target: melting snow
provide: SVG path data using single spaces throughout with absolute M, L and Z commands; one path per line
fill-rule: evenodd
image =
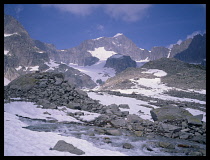
M 137 62 L 149 62 L 149 60 L 150 62 L 149 57 L 146 58 L 142 60 L 136 61 Z
M 59 64 L 54 61 L 50 59 L 50 62 L 46 62 L 44 63 L 50 67 L 47 71 L 51 69 L 52 70 L 54 70 L 54 68 L 58 68 L 60 64 Z
M 14 69 L 19 70 L 23 67 L 21 66 L 18 66 L 18 67 Z

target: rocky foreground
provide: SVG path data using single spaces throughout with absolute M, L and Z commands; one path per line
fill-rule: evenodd
M 80 118 L 84 113 L 81 111 L 87 111 L 101 114 L 97 118 L 92 121 L 87 121 L 83 120 L 84 124 L 82 125 L 91 126 L 94 128 L 94 132 L 89 136 L 93 136 L 96 134 L 119 136 L 124 135 L 125 131 L 128 136 L 150 139 L 161 137 L 167 138 L 169 141 L 156 141 L 151 145 L 162 148 L 164 152 L 177 153 L 194 156 L 206 156 L 206 148 L 200 146 L 206 144 L 206 123 L 202 121 L 203 115 L 194 116 L 182 107 L 168 104 L 168 106 L 164 106 L 151 110 L 151 115 L 154 121 L 145 120 L 134 114 L 129 114 L 129 112 L 119 110 L 122 108 L 129 108 L 129 105 L 125 104 L 118 105 L 114 104 L 106 106 L 101 104 L 96 100 L 91 99 L 85 92 L 75 88 L 69 82 L 64 80 L 63 74 L 59 73 L 38 73 L 28 74 L 17 78 L 4 88 L 4 98 L 5 104 L 14 100 L 14 98 L 20 98 L 21 101 L 35 102 L 40 107 L 44 109 L 58 109 L 59 106 L 66 106 L 67 108 L 81 110 L 73 113 L 68 113 L 68 115 L 81 120 Z M 66 151 L 74 154 L 81 155 L 85 153 L 64 141 L 59 141 L 51 150 Z M 130 149 L 135 148 L 129 142 L 123 144 L 123 148 Z M 112 143 L 111 138 L 104 138 L 105 143 Z M 146 147 L 149 152 L 154 150 L 150 147 Z M 55 124 L 56 120 L 54 120 Z

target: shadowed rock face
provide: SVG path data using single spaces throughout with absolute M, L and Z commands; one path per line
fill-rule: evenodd
M 136 62 L 131 59 L 130 56 L 126 56 L 117 54 L 118 55 L 114 55 L 107 59 L 106 63 L 104 67 L 114 68 L 117 74 L 118 73 L 119 73 L 126 69 L 130 67 L 134 67 L 135 69 L 136 65 Z

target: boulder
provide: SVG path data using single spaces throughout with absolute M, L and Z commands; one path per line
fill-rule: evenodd
M 137 115 L 133 114 L 129 114 L 127 117 L 127 122 L 134 123 L 142 122 L 144 120 L 141 118 Z
M 122 108 L 129 109 L 129 105 L 127 104 L 121 104 L 120 103 L 119 108 Z
M 131 149 L 135 147 L 129 143 L 124 143 L 123 146 L 123 148 L 127 149 Z
M 158 124 L 158 129 L 165 132 L 177 132 L 181 130 L 182 128 L 177 126 L 164 123 L 160 122 Z
M 172 120 L 184 119 L 188 116 L 192 116 L 192 114 L 188 111 L 182 108 L 181 108 L 174 106 L 166 106 L 164 107 L 153 109 L 150 111 L 152 118 L 155 121 L 157 121 Z
M 123 134 L 117 129 L 107 129 L 105 133 L 106 134 L 108 135 L 119 136 Z
M 60 139 L 52 149 L 53 150 L 55 150 L 63 152 L 67 152 L 78 155 L 82 155 L 86 153 L 85 152 L 81 150 L 76 147 L 75 147 L 71 144 L 64 142 L 66 141 L 61 140 Z
M 197 125 L 202 126 L 202 123 L 200 119 L 202 119 L 200 117 L 196 116 L 187 116 L 186 119 L 187 117 L 187 121 L 189 125 Z M 198 118 L 197 119 L 197 117 L 198 117 Z
M 175 149 L 175 145 L 171 143 L 167 142 L 160 141 L 159 143 L 158 143 L 160 147 L 170 149 Z
M 120 118 L 122 119 L 111 120 L 110 122 L 113 126 L 118 128 L 119 127 L 125 127 L 126 123 L 125 119 L 124 119 Z

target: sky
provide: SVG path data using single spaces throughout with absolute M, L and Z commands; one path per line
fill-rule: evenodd
M 91 39 L 95 39 L 99 37 L 112 37 L 118 33 L 122 33 L 136 44 L 140 48 L 151 50 L 152 47 L 157 46 L 169 47 L 173 44 L 180 43 L 188 38 L 192 37 L 197 34 L 201 34 L 206 33 L 206 4 L 4 4 L 4 13 L 12 16 L 18 20 L 24 27 L 32 38 L 46 43 L 50 43 L 55 45 L 57 49 L 68 49 L 77 46 L 85 40 Z

